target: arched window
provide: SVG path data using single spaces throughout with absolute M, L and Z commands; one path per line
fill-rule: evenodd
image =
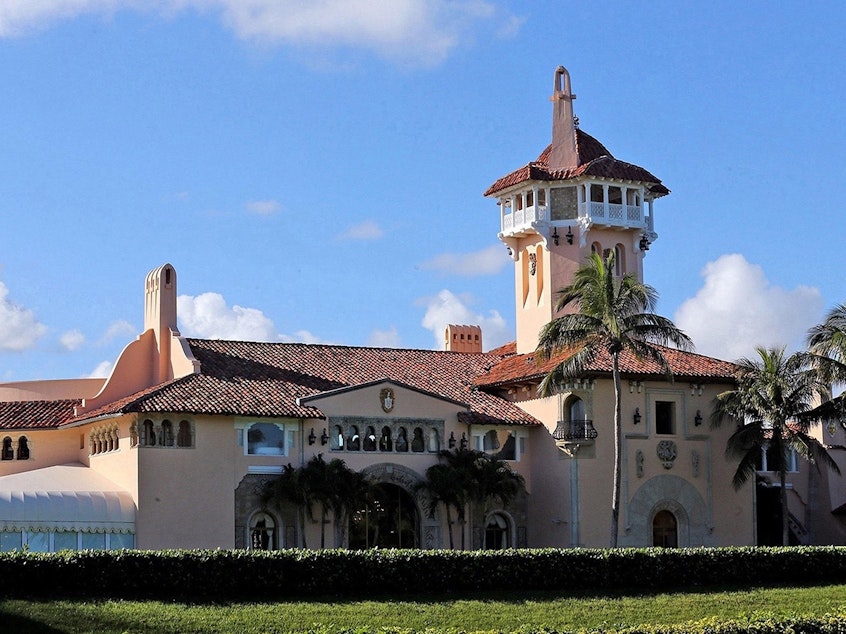
M 134 447 L 138 445 L 138 432 L 137 423 L 133 422 L 130 426 L 130 447 Z
M 14 460 L 14 452 L 12 444 L 12 438 L 7 436 L 3 439 L 2 452 L 1 456 L 2 460 Z
M 173 426 L 170 420 L 164 420 L 161 425 L 160 436 L 160 445 L 170 447 L 174 446 L 174 441 Z
M 345 440 L 343 430 L 340 425 L 336 425 L 334 435 L 335 443 L 334 449 L 343 450 L 345 445 Z
M 272 517 L 269 514 L 262 512 L 254 514 L 250 521 L 250 550 L 274 550 L 276 547 L 276 525 Z
M 429 432 L 429 436 L 428 451 L 434 453 L 438 452 L 440 449 L 440 442 L 439 437 L 438 430 L 434 428 L 430 428 Z
M 678 530 L 676 517 L 669 510 L 661 510 L 654 516 L 652 524 L 653 540 L 653 546 L 662 547 L 678 547 Z
M 413 452 L 423 452 L 425 448 L 425 444 L 423 436 L 423 431 L 421 427 L 416 427 L 413 431 L 413 436 L 411 444 L 411 448 Z
M 253 423 L 247 430 L 248 449 L 247 453 L 250 455 L 286 455 L 285 435 L 285 431 L 272 423 Z
M 396 451 L 401 452 L 408 452 L 408 446 L 407 433 L 405 427 L 400 427 L 398 431 L 397 437 L 395 445 Z
M 624 248 L 622 244 L 617 244 L 614 249 L 615 258 L 614 267 L 614 275 L 617 277 L 621 277 L 625 271 L 625 252 Z
M 359 430 L 357 426 L 354 425 L 350 427 L 349 442 L 347 448 L 350 451 L 359 451 L 361 447 L 361 439 L 359 434 Z
M 176 438 L 178 447 L 192 447 L 192 435 L 190 423 L 186 420 L 180 421 Z
M 383 451 L 388 451 L 388 452 L 393 450 L 393 444 L 391 436 L 391 429 L 386 426 L 381 429 L 381 436 L 379 442 L 379 450 L 385 452 Z
M 363 447 L 365 451 L 375 451 L 377 444 L 374 427 L 368 426 L 366 430 L 365 439 L 364 437 Z
M 29 460 L 30 454 L 27 437 L 22 436 L 18 439 L 17 454 L 17 460 Z
M 485 529 L 485 538 L 484 549 L 491 550 L 505 549 L 511 547 L 511 536 L 510 523 L 505 515 L 501 513 L 492 513 L 489 517 Z
M 143 423 L 142 432 L 141 445 L 151 446 L 155 446 L 156 442 L 156 436 L 153 422 L 149 419 L 145 419 Z

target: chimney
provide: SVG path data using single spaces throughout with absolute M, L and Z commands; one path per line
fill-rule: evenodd
M 572 101 L 577 97 L 572 93 L 569 73 L 563 66 L 559 66 L 555 71 L 553 96 L 549 99 L 553 102 L 553 123 L 552 144 L 549 162 L 549 170 L 554 171 L 578 167 L 578 155 L 576 145 L 576 131 Z
M 455 325 L 451 324 L 446 326 L 445 335 L 445 345 L 444 349 L 447 351 L 469 353 L 482 353 L 482 334 L 480 326 L 474 325 Z

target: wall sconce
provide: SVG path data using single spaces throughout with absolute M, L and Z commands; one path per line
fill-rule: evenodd
M 464 433 L 463 432 L 460 441 L 460 449 L 465 450 L 463 449 L 467 449 L 468 445 L 468 442 Z
M 642 418 L 638 408 L 637 407 L 633 416 L 633 423 L 636 425 L 640 423 Z
M 449 437 L 448 442 L 449 449 L 454 449 L 456 444 L 456 440 L 453 432 L 451 432 Z
M 703 419 L 701 415 L 700 410 L 697 410 L 694 420 L 694 424 L 698 427 L 702 424 Z
M 703 388 L 702 384 L 691 384 L 690 386 L 691 392 L 691 396 L 696 395 L 697 395 L 701 396 L 703 392 Z
M 560 238 L 557 231 L 557 227 L 555 227 L 552 236 L 551 235 L 554 245 L 557 246 L 559 245 L 559 240 Z
M 311 430 L 308 436 L 308 443 L 309 445 L 313 445 L 316 441 L 316 436 L 314 430 L 314 428 L 311 428 Z
M 635 389 L 636 389 L 638 393 L 642 392 L 643 383 L 640 381 L 630 381 L 629 384 L 630 393 L 633 393 Z
M 505 247 L 507 248 L 507 252 L 509 256 L 513 256 L 513 252 L 511 248 L 509 247 Z
M 574 235 L 572 232 L 571 227 L 568 226 L 568 233 L 564 236 L 567 240 L 568 244 L 573 245 Z
M 646 235 L 644 234 L 641 238 L 639 244 L 639 246 L 641 251 L 648 251 L 649 249 L 650 244 L 648 239 Z
M 325 445 L 329 442 L 329 437 L 326 429 L 324 429 L 321 435 L 321 445 Z

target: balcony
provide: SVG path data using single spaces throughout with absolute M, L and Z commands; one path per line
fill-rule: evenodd
M 584 227 L 588 227 L 593 224 L 614 227 L 652 230 L 642 205 L 628 205 L 599 202 L 583 202 L 578 204 L 578 218 L 563 219 L 555 218 L 554 224 L 562 226 L 566 224 L 579 224 Z M 548 205 L 534 205 L 517 210 L 509 211 L 501 216 L 501 233 L 505 236 L 521 236 L 536 231 L 535 227 L 539 223 L 551 221 Z
M 598 436 L 597 430 L 594 428 L 592 420 L 585 419 L 581 420 L 567 420 L 559 421 L 552 435 L 558 445 L 574 443 L 584 444 L 593 442 Z
M 501 232 L 506 235 L 524 235 L 528 230 L 532 229 L 536 222 L 548 220 L 548 210 L 547 206 L 541 205 L 533 205 L 522 209 L 503 214 L 501 223 L 502 227 Z
M 593 223 L 612 226 L 645 228 L 645 219 L 643 207 L 639 205 L 620 204 L 591 201 L 579 203 L 579 216 L 589 218 Z

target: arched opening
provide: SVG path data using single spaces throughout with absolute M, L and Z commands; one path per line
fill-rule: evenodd
M 262 512 L 257 512 L 252 517 L 249 524 L 250 538 L 249 542 L 251 550 L 273 550 L 277 548 L 276 538 L 277 539 L 276 523 L 272 517 L 268 513 Z
M 511 547 L 512 540 L 509 520 L 503 513 L 495 512 L 488 517 L 485 528 L 484 550 L 499 550 Z
M 420 544 L 419 529 L 420 521 L 418 509 L 412 497 L 406 490 L 395 484 L 385 483 L 374 486 L 369 505 L 351 513 L 349 531 L 349 549 L 377 548 L 418 548 Z
M 667 510 L 662 510 L 655 514 L 652 524 L 653 542 L 653 546 L 669 548 L 674 548 L 678 546 L 678 525 L 677 520 L 674 514 Z

